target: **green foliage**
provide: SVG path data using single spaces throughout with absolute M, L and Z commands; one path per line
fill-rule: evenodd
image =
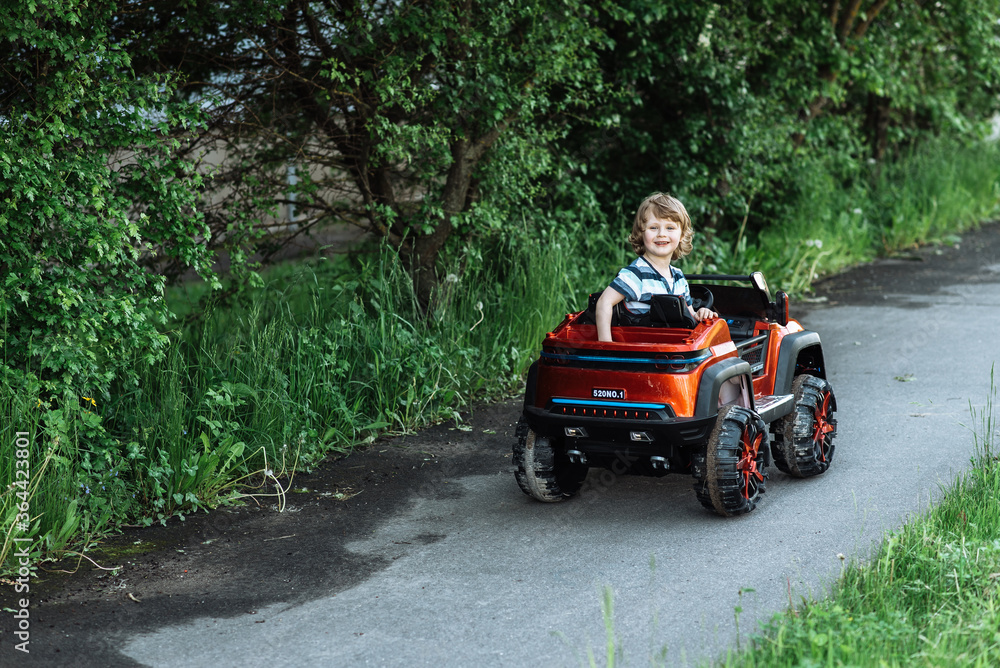
M 752 236 L 747 251 L 737 254 L 740 271 L 760 269 L 777 285 L 792 293 L 807 292 L 815 279 L 878 256 L 896 253 L 920 243 L 954 241 L 955 235 L 996 216 L 1000 202 L 1000 147 L 994 142 L 966 144 L 953 140 L 939 139 L 923 143 L 882 164 L 845 188 L 837 178 L 836 169 L 819 160 L 803 161 L 789 186 L 799 194 L 789 207 L 789 216 Z
M 295 237 L 326 221 L 349 221 L 387 239 L 411 272 L 421 305 L 427 305 L 443 267 L 481 235 L 516 228 L 526 218 L 559 224 L 571 217 L 599 228 L 607 218 L 630 214 L 636 202 L 653 190 L 668 190 L 681 197 L 711 244 L 733 245 L 795 217 L 810 194 L 803 170 L 848 193 L 883 188 L 879 166 L 937 135 L 972 137 L 999 107 L 1000 44 L 994 0 L 956 2 L 718 3 L 636 0 L 609 2 L 508 2 L 294 3 L 272 0 L 179 8 L 162 1 L 129 8 L 114 27 L 119 40 L 130 29 L 142 33 L 129 46 L 145 69 L 177 69 L 199 82 L 183 89 L 198 100 L 211 95 L 234 104 L 213 103 L 214 128 L 205 147 L 226 149 L 216 187 L 205 205 L 211 244 L 228 247 L 239 268 L 254 249 L 265 263 Z M 803 269 L 817 258 L 803 252 L 789 260 Z M 281 217 L 294 209 L 294 226 Z
M 812 3 L 767 2 L 702 4 L 674 1 L 622 0 L 600 16 L 614 47 L 601 59 L 606 78 L 630 96 L 594 113 L 621 120 L 610 133 L 580 124 L 564 143 L 566 151 L 590 159 L 585 179 L 607 211 L 627 215 L 648 192 L 665 189 L 685 202 L 698 228 L 713 228 L 728 241 L 790 219 L 797 202 L 809 194 L 798 189 L 801 171 L 817 164 L 833 179 L 831 187 L 851 192 L 859 181 L 879 178 L 877 168 L 884 160 L 936 136 L 980 137 L 984 124 L 997 110 L 1000 85 L 998 8 L 993 0 L 941 3 L 906 2 Z
M 177 142 L 168 135 L 172 128 L 193 123 L 194 113 L 169 102 L 170 80 L 163 77 L 134 77 L 125 51 L 109 43 L 103 27 L 111 21 L 113 6 L 104 3 L 40 2 L 26 5 L 10 4 L 0 11 L 0 57 L 6 77 L 0 89 L 0 194 L 0 270 L 0 323 L 4 348 L 3 374 L 14 387 L 26 391 L 26 379 L 37 378 L 39 394 L 49 406 L 76 402 L 80 394 L 100 395 L 117 376 L 136 378 L 126 350 L 140 350 L 145 363 L 155 360 L 167 342 L 155 327 L 167 315 L 162 300 L 162 279 L 140 270 L 139 261 L 151 243 L 165 245 L 192 265 L 206 269 L 196 236 L 204 231 L 190 208 L 194 201 L 187 179 L 198 179 L 169 154 Z
M 447 417 L 473 401 L 514 392 L 544 333 L 631 260 L 625 239 L 632 210 L 650 190 L 671 190 L 685 201 L 696 222 L 695 252 L 680 265 L 686 272 L 764 270 L 774 286 L 802 293 L 818 275 L 978 224 L 997 210 L 998 147 L 970 141 L 997 105 L 998 45 L 994 2 L 862 3 L 860 14 L 847 16 L 847 3 L 815 3 L 555 2 L 507 2 L 289 3 L 61 2 L 43 1 L 0 9 L 0 299 L 0 447 L 5 455 L 16 432 L 30 433 L 30 526 L 17 528 L 16 472 L 9 457 L 0 458 L 0 517 L 7 546 L 13 535 L 36 537 L 37 555 L 53 554 L 121 522 L 153 521 L 231 501 L 238 484 L 276 487 L 282 470 L 348 449 L 386 431 L 403 431 Z M 351 260 L 276 271 L 265 288 L 254 270 L 314 226 L 331 221 L 356 223 L 388 242 Z M 214 249 L 227 249 L 231 286 L 221 296 L 209 266 Z M 207 281 L 164 295 L 164 286 L 194 269 Z M 183 96 L 212 113 L 211 133 L 197 112 Z
M 775 170 L 791 156 L 789 123 L 793 120 L 770 108 L 761 94 L 748 89 L 748 68 L 758 59 L 763 48 L 747 11 L 736 6 L 674 2 L 662 3 L 639 0 L 614 4 L 602 18 L 615 48 L 602 59 L 607 78 L 628 95 L 599 112 L 619 122 L 610 130 L 593 131 L 582 125 L 565 142 L 572 153 L 588 156 L 589 167 L 585 180 L 597 189 L 603 206 L 627 215 L 648 192 L 666 190 L 680 197 L 699 225 L 715 226 L 722 215 L 739 221 L 756 194 L 762 192 Z
M 163 30 L 136 42 L 134 48 L 151 67 L 174 67 L 200 81 L 184 89 L 192 96 L 211 94 L 236 103 L 212 105 L 215 129 L 206 146 L 225 150 L 213 198 L 223 206 L 209 217 L 214 230 L 224 231 L 237 220 L 241 238 L 258 246 L 266 259 L 288 239 L 322 223 L 349 221 L 388 241 L 407 263 L 423 305 L 436 285 L 439 253 L 448 246 L 461 247 L 471 236 L 510 227 L 539 193 L 539 180 L 547 178 L 560 160 L 551 142 L 565 133 L 565 120 L 607 96 L 595 55 L 607 43 L 588 2 L 558 0 L 455 2 L 451 0 L 424 2 L 297 3 L 272 0 L 248 9 L 197 6 L 196 31 L 188 31 L 189 8 L 155 3 L 142 8 Z M 294 228 L 281 218 L 294 205 Z
M 384 430 L 404 431 L 452 415 L 455 408 L 480 398 L 513 391 L 547 328 L 579 299 L 572 282 L 583 270 L 568 266 L 565 249 L 540 250 L 525 239 L 513 238 L 498 242 L 491 250 L 509 261 L 495 267 L 486 261 L 460 277 L 452 271 L 442 283 L 435 313 L 422 319 L 410 278 L 396 255 L 384 248 L 372 259 L 361 258 L 346 274 L 344 268 L 324 262 L 272 278 L 272 285 L 253 295 L 244 307 L 214 313 L 189 332 L 178 347 L 180 368 L 170 383 L 181 383 L 177 395 L 203 399 L 203 405 L 214 410 L 211 416 L 199 413 L 194 420 L 211 429 L 217 440 L 230 433 L 276 453 L 285 443 L 296 447 L 304 461 L 314 461 L 332 448 L 341 450 Z M 535 286 L 544 281 L 543 267 L 560 267 L 565 281 L 552 292 L 539 294 Z M 147 424 L 164 420 L 151 414 L 138 419 Z
M 23 536 L 40 538 L 40 551 L 60 549 L 70 540 L 133 514 L 114 439 L 97 410 L 114 386 L 136 384 L 141 368 L 157 362 L 169 340 L 156 328 L 168 315 L 162 296 L 163 279 L 141 269 L 152 245 L 208 275 L 207 259 L 199 240 L 206 230 L 192 209 L 197 178 L 187 163 L 172 156 L 179 142 L 170 134 L 179 128 L 191 131 L 199 116 L 196 111 L 171 101 L 172 78 L 163 76 L 134 76 L 127 52 L 109 41 L 106 27 L 114 20 L 114 3 L 44 2 L 6 4 L 0 12 L 0 61 L 5 75 L 0 84 L 0 314 L 3 364 L 0 368 L 0 393 L 3 397 L 5 463 L 17 431 L 30 434 L 30 457 L 30 521 L 27 526 L 15 526 L 10 488 L 0 498 L 7 547 L 16 527 Z M 13 482 L 13 470 L 0 471 L 0 479 Z

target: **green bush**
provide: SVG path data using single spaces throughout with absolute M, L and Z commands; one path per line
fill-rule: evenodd
M 197 121 L 195 110 L 171 103 L 171 79 L 158 76 L 135 77 L 122 47 L 110 43 L 104 27 L 112 20 L 110 5 L 38 1 L 26 9 L 13 3 L 0 11 L 0 59 L 10 83 L 0 100 L 0 115 L 4 127 L 0 147 L 0 259 L 4 277 L 0 290 L 0 335 L 3 339 L 6 382 L 25 391 L 36 380 L 43 400 L 56 407 L 80 402 L 80 395 L 100 396 L 116 377 L 134 377 L 130 356 L 122 351 L 140 351 L 149 360 L 156 359 L 168 341 L 156 328 L 167 314 L 162 299 L 163 279 L 142 269 L 139 261 L 155 244 L 205 270 L 206 259 L 196 238 L 205 231 L 193 209 L 197 179 L 189 165 L 171 155 L 178 142 L 169 133 Z
M 199 122 L 196 109 L 173 102 L 171 77 L 134 75 L 126 51 L 107 37 L 114 9 L 109 3 L 42 2 L 6 4 L 0 12 L 0 60 L 6 77 L 0 89 L 0 336 L 4 350 L 0 373 L 4 438 L 0 482 L 17 482 L 12 458 L 7 457 L 17 432 L 27 433 L 31 443 L 28 461 L 32 475 L 28 489 L 7 489 L 0 498 L 4 545 L 9 546 L 14 531 L 44 539 L 37 550 L 57 549 L 76 536 L 134 515 L 117 443 L 97 409 L 109 398 L 112 385 L 136 385 L 140 366 L 157 362 L 169 341 L 159 328 L 166 318 L 162 278 L 142 268 L 153 246 L 208 275 L 207 258 L 198 240 L 205 228 L 193 208 L 198 179 L 188 163 L 172 155 L 179 142 L 171 133 Z M 30 522 L 13 522 L 22 504 L 30 505 Z

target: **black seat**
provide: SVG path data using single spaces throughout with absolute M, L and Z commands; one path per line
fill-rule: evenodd
M 651 300 L 649 313 L 643 314 L 633 314 L 626 309 L 623 301 L 615 305 L 612 316 L 611 326 L 626 326 L 682 328 L 692 329 L 698 324 L 689 311 L 685 302 L 681 297 L 674 295 L 654 295 Z M 598 292 L 590 295 L 587 309 L 577 322 L 580 324 L 596 324 L 596 304 L 602 293 Z
M 651 300 L 649 315 L 651 322 L 650 326 L 693 329 L 698 323 L 688 308 L 684 299 L 676 295 L 654 295 Z

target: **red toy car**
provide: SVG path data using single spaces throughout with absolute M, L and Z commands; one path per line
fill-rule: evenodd
M 721 315 L 696 324 L 678 296 L 655 297 L 649 323 L 626 322 L 627 313 L 618 313 L 612 321 L 613 342 L 598 342 L 594 315 L 595 293 L 587 310 L 568 315 L 545 339 L 540 357 L 529 369 L 522 416 L 513 450 L 518 486 L 539 501 L 555 502 L 578 493 L 590 467 L 606 467 L 617 473 L 660 476 L 674 472 L 693 474 L 695 493 L 703 506 L 726 517 L 752 511 L 765 489 L 769 463 L 797 478 L 819 475 L 828 469 L 834 453 L 836 401 L 826 373 L 820 337 L 788 317 L 788 295 L 779 291 L 773 300 L 763 275 L 688 275 L 696 310 L 705 305 Z M 719 407 L 720 391 L 733 378 L 743 387 L 742 400 Z

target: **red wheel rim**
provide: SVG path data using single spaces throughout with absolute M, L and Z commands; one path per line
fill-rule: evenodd
M 737 464 L 737 469 L 741 478 L 742 494 L 745 499 L 751 499 L 751 486 L 755 485 L 755 481 L 763 481 L 763 475 L 758 468 L 758 459 L 761 443 L 765 435 L 756 429 L 752 425 L 748 425 L 743 431 L 741 438 L 741 447 L 740 458 Z
M 831 421 L 829 408 L 831 399 L 831 392 L 824 392 L 822 402 L 818 405 L 814 412 L 814 422 L 813 441 L 819 452 L 820 461 L 826 462 L 827 453 L 828 435 L 833 432 L 834 426 Z

